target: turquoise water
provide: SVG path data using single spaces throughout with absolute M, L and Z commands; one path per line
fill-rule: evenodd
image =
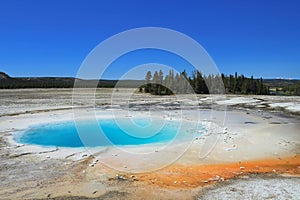
M 89 121 L 79 123 L 78 129 L 76 129 L 75 122 L 70 122 L 46 124 L 32 127 L 24 132 L 16 135 L 14 138 L 17 142 L 27 144 L 32 144 L 46 146 L 69 147 L 81 147 L 85 146 L 90 147 L 114 145 L 137 145 L 155 143 L 167 142 L 175 138 L 178 132 L 179 124 L 177 121 L 167 121 L 162 127 L 160 123 L 152 122 L 142 119 L 137 120 L 133 123 L 128 123 L 128 120 L 118 120 L 117 124 L 113 119 L 98 120 L 99 125 L 100 123 L 101 128 L 93 126 Z M 182 135 L 186 131 L 180 130 Z M 79 135 L 77 130 L 80 130 L 80 135 Z M 117 125 L 122 125 L 121 128 Z

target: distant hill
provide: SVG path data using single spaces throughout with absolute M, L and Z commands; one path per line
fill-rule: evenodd
M 6 74 L 7 73 L 1 72 L 0 73 L 0 80 L 11 79 L 11 77 Z
M 264 79 L 264 84 L 270 87 L 279 88 L 295 85 L 295 84 L 300 81 L 299 80 L 293 79 Z
M 118 86 L 127 88 L 138 87 L 145 82 L 141 80 L 120 80 L 122 81 L 114 80 L 83 80 L 70 77 L 21 77 L 13 78 L 3 72 L 0 72 L 0 89 L 6 89 L 29 88 L 73 88 L 76 79 L 79 87 L 86 88 L 97 86 L 98 87 L 106 88 L 110 88 L 114 87 L 118 82 Z
M 279 95 L 300 95 L 300 80 L 286 79 L 265 79 L 264 82 L 265 85 L 269 87 L 270 94 Z
M 138 87 L 144 84 L 146 82 L 143 80 L 120 80 L 122 81 L 114 80 L 84 80 L 78 79 L 71 77 L 11 77 L 7 74 L 3 72 L 0 72 L 0 89 L 6 89 L 29 88 L 73 88 L 75 80 L 79 83 L 80 87 L 85 88 L 93 87 L 96 85 L 100 88 L 110 88 L 115 87 L 118 82 L 118 87 L 125 88 L 129 88 Z M 281 88 L 294 87 L 298 83 L 299 85 L 300 81 L 299 80 L 281 79 L 263 79 L 264 84 L 270 88 Z

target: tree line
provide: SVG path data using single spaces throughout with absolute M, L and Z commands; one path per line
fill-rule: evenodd
M 269 94 L 269 88 L 264 83 L 262 78 L 258 79 L 254 79 L 252 75 L 251 78 L 248 78 L 243 75 L 238 75 L 236 72 L 235 75 L 228 75 L 222 74 L 212 75 L 204 75 L 199 71 L 194 71 L 191 76 L 188 76 L 186 71 L 179 73 L 174 73 L 174 70 L 170 70 L 168 74 L 164 77 L 163 70 L 158 70 L 160 71 L 155 71 L 152 76 L 151 70 L 147 72 L 145 78 L 145 84 L 140 87 L 140 91 L 144 91 L 146 93 L 150 93 L 156 95 L 168 95 L 176 93 L 177 94 L 184 94 L 193 92 L 197 94 L 216 94 L 224 92 L 228 94 L 246 94 L 261 95 L 265 95 Z

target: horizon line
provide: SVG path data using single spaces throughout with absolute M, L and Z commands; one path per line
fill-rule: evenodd
M 143 79 L 121 79 L 109 77 L 104 77 L 100 79 L 88 79 L 78 78 L 75 76 L 46 76 L 42 75 L 32 76 L 11 76 L 7 73 L 2 71 L 0 71 L 1 74 L 1 72 L 7 75 L 12 78 L 70 78 L 86 80 L 145 80 Z M 286 80 L 300 80 L 300 77 L 296 78 L 286 77 L 272 77 L 254 76 L 252 75 L 248 76 L 241 73 L 236 72 L 233 74 L 229 74 L 221 73 L 219 74 L 223 74 L 226 76 L 233 75 L 236 73 L 240 76 L 243 75 L 248 78 L 249 78 L 252 76 L 253 76 L 254 79 L 261 79 L 259 78 L 268 79 Z

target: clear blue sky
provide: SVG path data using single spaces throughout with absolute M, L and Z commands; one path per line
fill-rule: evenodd
M 59 0 L 0 0 L 0 71 L 6 72 L 12 76 L 75 76 L 82 62 L 87 55 L 97 44 L 111 36 L 127 29 L 150 26 L 170 28 L 181 32 L 195 39 L 204 47 L 214 60 L 220 71 L 226 74 L 237 72 L 250 76 L 270 78 L 271 77 L 300 78 L 300 1 L 294 0 L 235 0 L 207 0 L 203 1 L 199 0 L 153 0 L 149 1 L 137 0 L 97 0 L 93 1 Z M 106 73 L 106 78 L 114 78 L 118 70 L 112 70 Z

